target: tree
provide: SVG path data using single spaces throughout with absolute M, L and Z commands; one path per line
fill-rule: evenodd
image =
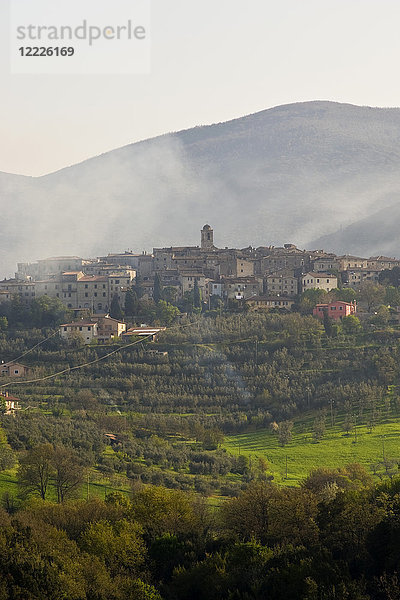
M 351 288 L 336 288 L 330 292 L 334 297 L 335 300 L 338 300 L 346 302 L 353 302 L 357 299 L 357 294 L 355 290 Z
M 392 269 L 385 269 L 379 273 L 379 283 L 381 284 L 393 286 L 396 288 L 400 286 L 400 267 L 395 267 Z
M 119 298 L 117 294 L 114 294 L 114 295 L 111 302 L 110 311 L 110 316 L 115 319 L 120 320 L 122 320 L 123 316 L 122 310 L 120 304 Z
M 314 419 L 313 430 L 313 436 L 315 441 L 320 441 L 323 437 L 325 433 L 325 417 L 322 413 L 321 415 L 317 417 Z
M 127 290 L 125 297 L 125 303 L 124 307 L 126 315 L 132 316 L 137 314 L 138 310 L 138 297 L 137 292 L 134 288 L 130 287 Z
M 163 296 L 165 301 L 170 304 L 175 304 L 177 299 L 177 291 L 176 287 L 172 286 L 165 286 L 163 290 Z
M 58 325 L 66 320 L 68 311 L 65 306 L 59 298 L 52 298 L 46 295 L 36 299 L 32 302 L 30 311 L 31 313 L 31 319 L 37 327 L 52 327 Z
M 201 309 L 201 290 L 200 290 L 197 278 L 195 277 L 193 293 L 193 301 L 194 309 L 198 309 L 197 310 Z
M 54 481 L 57 493 L 57 499 L 59 503 L 64 501 L 66 498 L 71 496 L 77 489 L 79 485 L 83 482 L 84 470 L 78 456 L 73 450 L 63 447 L 55 447 L 54 450 L 52 460 L 52 464 L 54 471 Z
M 324 310 L 323 315 L 323 323 L 326 335 L 329 337 L 331 337 L 333 332 L 332 327 L 332 320 L 329 316 L 327 310 Z
M 386 304 L 392 307 L 400 306 L 400 290 L 398 287 L 388 286 L 387 288 L 386 286 L 385 299 L 385 304 Z
M 300 305 L 301 312 L 304 314 L 311 314 L 314 307 L 318 304 L 327 302 L 328 295 L 326 291 L 322 289 L 313 288 L 305 291 L 301 296 Z
M 224 436 L 222 431 L 216 428 L 212 429 L 206 429 L 204 433 L 203 444 L 204 449 L 209 450 L 215 450 L 220 447 L 224 440 Z
M 5 316 L 1 316 L 3 317 L 0 317 L 0 331 L 4 331 L 7 330 L 8 326 L 8 321 L 6 317 Z
M 16 460 L 15 455 L 13 451 L 8 444 L 4 443 L 0 443 L 0 471 L 13 468 L 15 464 Z
M 358 318 L 353 315 L 344 316 L 341 322 L 343 332 L 350 335 L 354 334 L 361 330 L 361 326 L 360 321 Z
M 290 442 L 292 437 L 292 432 L 294 424 L 292 421 L 288 420 L 284 421 L 283 421 L 278 424 L 277 432 L 279 443 L 283 446 L 284 446 Z
M 179 309 L 175 306 L 168 303 L 164 300 L 159 300 L 159 301 L 156 307 L 156 318 L 164 325 L 170 325 L 173 321 L 180 313 Z
M 29 492 L 37 493 L 43 500 L 45 500 L 50 477 L 52 472 L 52 462 L 54 454 L 53 446 L 50 444 L 41 444 L 26 452 L 20 459 L 20 466 L 18 472 L 18 479 L 20 486 L 24 488 Z
M 387 306 L 386 306 L 381 305 L 377 310 L 375 315 L 369 319 L 369 322 L 377 326 L 378 327 L 385 327 L 387 324 L 390 318 L 390 312 Z
M 154 302 L 157 304 L 163 298 L 161 281 L 160 276 L 158 273 L 156 273 L 154 281 L 153 296 Z
M 369 313 L 374 308 L 378 307 L 384 301 L 385 293 L 385 288 L 381 285 L 379 283 L 375 283 L 371 281 L 367 281 L 362 283 L 360 287 L 360 300 L 361 300 L 367 303 L 368 311 Z

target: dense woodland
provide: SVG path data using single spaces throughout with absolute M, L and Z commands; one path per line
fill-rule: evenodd
M 362 320 L 350 316 L 341 323 L 320 322 L 308 314 L 321 294 L 305 294 L 294 313 L 249 313 L 241 306 L 178 314 L 156 343 L 141 342 L 83 346 L 78 338 L 68 344 L 55 334 L 55 327 L 69 315 L 57 302 L 39 301 L 26 309 L 15 300 L 0 311 L 0 358 L 6 362 L 17 358 L 31 369 L 26 383 L 2 378 L 2 389 L 19 398 L 22 408 L 14 415 L 0 415 L 0 471 L 15 473 L 19 492 L 2 490 L 0 518 L 0 598 L 84 598 L 193 599 L 324 598 L 399 599 L 397 574 L 400 556 L 398 542 L 400 488 L 396 460 L 386 461 L 380 474 L 353 464 L 333 471 L 321 470 L 311 473 L 299 488 L 281 488 L 274 484 L 265 456 L 253 461 L 244 455 L 230 455 L 223 446 L 224 436 L 267 429 L 274 432 L 277 446 L 288 444 L 295 419 L 305 413 L 312 415 L 310 434 L 318 445 L 327 426 L 340 418 L 344 435 L 350 435 L 357 422 L 371 429 L 400 413 L 398 378 L 400 330 L 385 302 L 396 282 L 388 281 L 364 296 L 366 312 Z M 89 497 L 89 481 L 106 481 L 109 489 L 124 489 L 124 493 L 105 493 L 106 501 Z M 216 510 L 208 499 L 216 496 L 226 498 Z M 161 310 L 153 315 L 153 323 L 163 314 Z
M 218 512 L 212 511 L 203 500 L 184 492 L 153 486 L 138 489 L 130 500 L 119 494 L 109 494 L 106 500 L 69 501 L 59 504 L 31 500 L 15 514 L 0 509 L 0 598 L 47 599 L 228 600 L 259 600 L 267 598 L 295 600 L 343 599 L 362 600 L 392 600 L 399 597 L 398 567 L 400 558 L 399 480 L 371 485 L 370 476 L 356 464 L 339 471 L 320 471 L 312 473 L 300 488 L 281 488 L 264 481 L 253 482 L 238 497 L 227 501 Z

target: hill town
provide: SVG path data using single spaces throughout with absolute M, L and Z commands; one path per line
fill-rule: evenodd
M 9 302 L 16 295 L 25 305 L 42 296 L 58 299 L 79 318 L 89 314 L 108 314 L 113 301 L 123 307 L 127 301 L 127 295 L 132 289 L 143 301 L 163 298 L 172 304 L 180 303 L 184 308 L 193 306 L 195 289 L 201 303 L 210 309 L 222 305 L 228 306 L 245 305 L 252 310 L 278 309 L 289 310 L 298 303 L 299 296 L 308 290 L 317 289 L 327 292 L 339 288 L 350 288 L 357 291 L 368 282 L 377 283 L 383 271 L 400 266 L 400 260 L 383 256 L 376 256 L 368 258 L 346 255 L 339 256 L 320 250 L 302 250 L 289 243 L 281 247 L 267 246 L 242 248 L 219 248 L 214 245 L 214 231 L 207 223 L 201 230 L 200 246 L 191 246 L 154 248 L 152 253 L 135 254 L 127 251 L 119 254 L 111 254 L 93 259 L 84 259 L 77 256 L 65 256 L 42 259 L 32 263 L 19 263 L 15 278 L 0 280 L 0 303 Z M 352 301 L 347 302 L 342 299 L 335 302 L 321 303 L 314 307 L 314 315 L 322 317 L 327 310 L 329 316 L 336 319 L 355 313 L 356 307 Z M 117 326 L 117 336 L 121 333 Z

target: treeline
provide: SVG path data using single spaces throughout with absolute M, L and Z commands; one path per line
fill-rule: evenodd
M 69 501 L 59 504 L 30 500 L 17 512 L 12 515 L 0 508 L 0 597 L 39 600 L 66 598 L 80 600 L 262 600 L 266 598 L 296 600 L 321 600 L 333 598 L 360 600 L 391 600 L 398 598 L 399 543 L 400 478 L 373 487 L 369 475 L 358 465 L 354 464 L 340 470 L 321 470 L 313 472 L 298 489 L 279 488 L 266 481 L 255 481 L 236 498 L 226 501 L 220 511 L 211 510 L 198 496 L 151 485 L 136 489 L 131 499 L 117 493 L 108 495 L 106 500 Z

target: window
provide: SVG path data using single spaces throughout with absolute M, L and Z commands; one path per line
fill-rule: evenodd
M 79 330 L 80 331 L 84 330 L 83 329 L 80 325 Z
M 89 326 L 87 328 L 89 332 L 91 329 L 91 327 Z
M 85 284 L 85 289 L 88 289 L 88 284 Z
M 67 331 L 67 327 L 64 327 L 64 331 Z
M 88 293 L 86 291 L 85 296 L 86 297 L 88 297 Z

